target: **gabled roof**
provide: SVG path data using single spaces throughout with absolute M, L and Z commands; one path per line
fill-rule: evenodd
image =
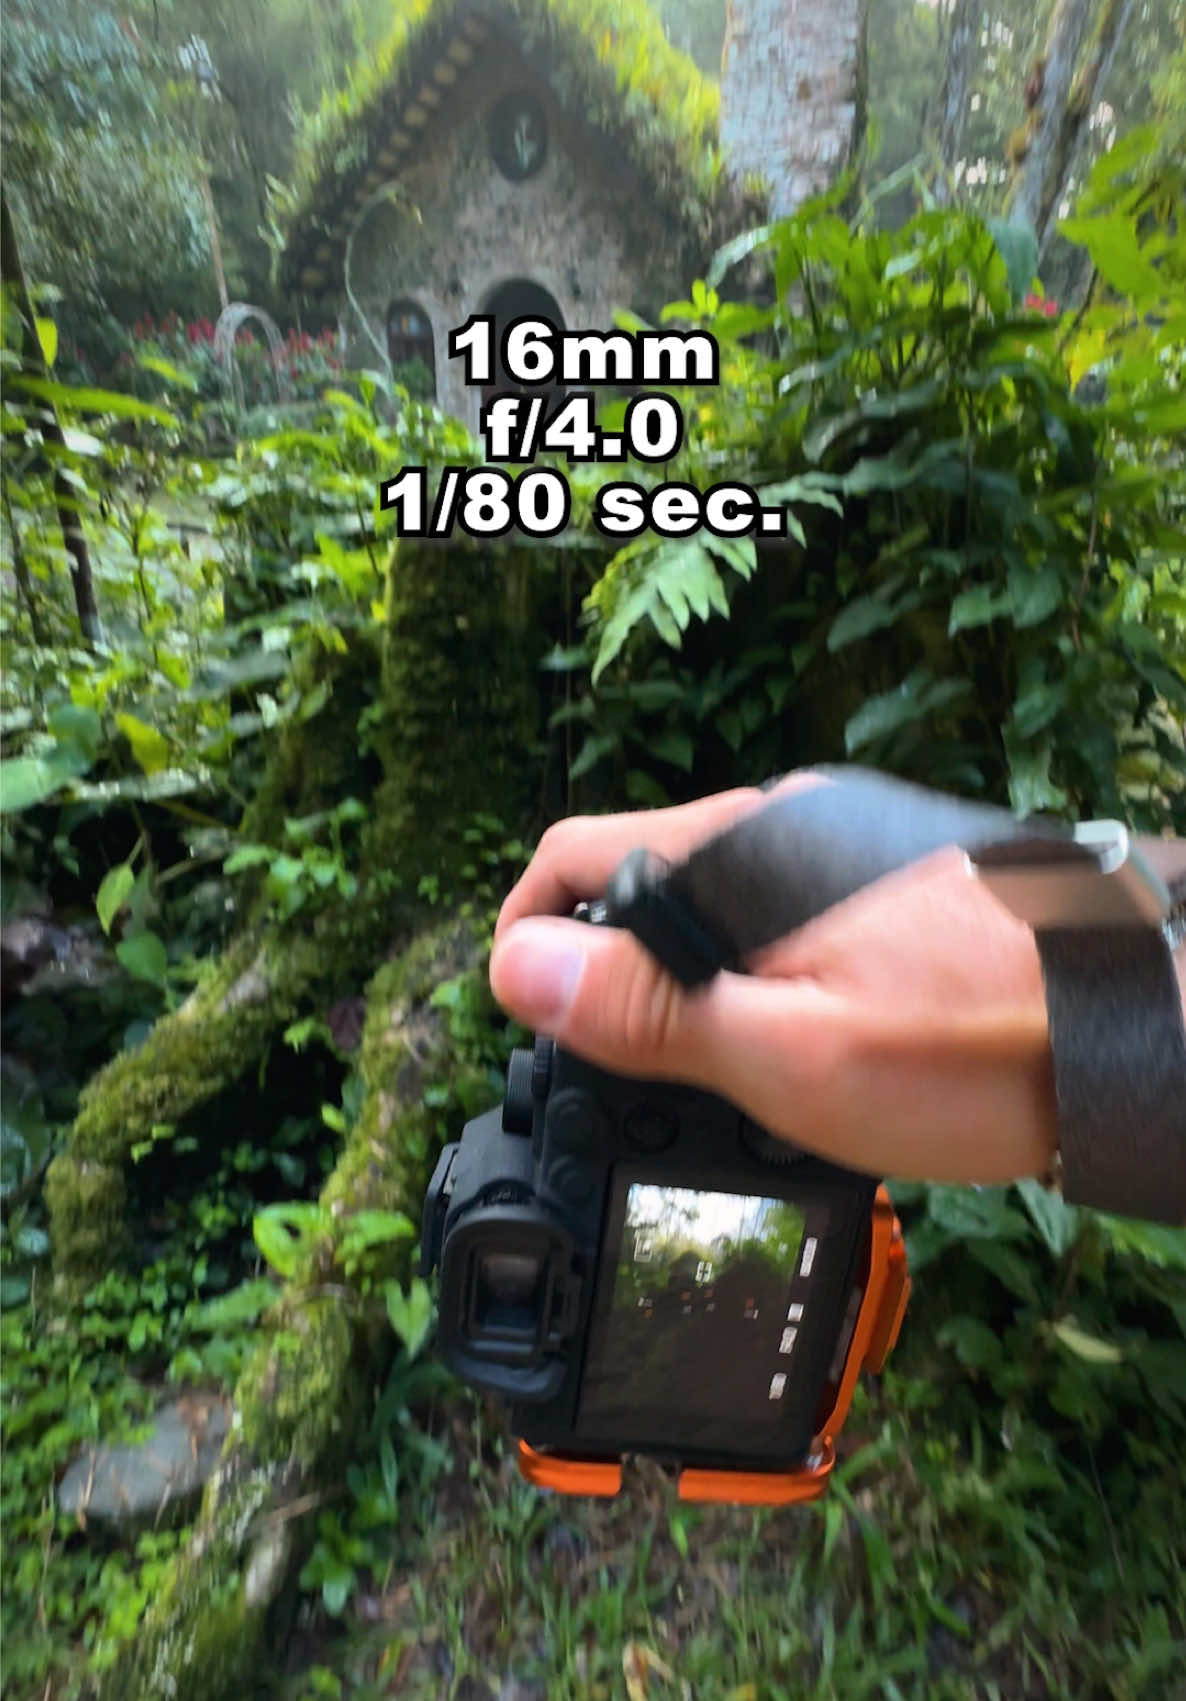
M 282 241 L 279 279 L 288 289 L 315 294 L 334 287 L 340 277 L 345 240 L 357 211 L 371 194 L 415 157 L 445 91 L 468 73 L 492 33 L 511 37 L 528 63 L 539 65 L 564 108 L 589 125 L 646 186 L 652 199 L 685 230 L 711 230 L 714 209 L 728 196 L 718 149 L 719 90 L 687 56 L 671 46 L 647 0 L 402 0 L 400 15 L 382 48 L 356 67 L 346 90 L 327 95 L 298 138 L 292 185 L 272 193 L 272 218 Z

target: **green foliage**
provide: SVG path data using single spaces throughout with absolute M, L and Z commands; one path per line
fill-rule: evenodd
M 358 892 L 358 879 L 349 866 L 350 856 L 342 835 L 343 826 L 365 820 L 368 812 L 359 799 L 349 797 L 329 811 L 284 822 L 284 835 L 290 849 L 278 849 L 250 842 L 241 844 L 226 861 L 223 871 L 229 875 L 264 865 L 268 869 L 263 893 L 271 909 L 285 921 L 299 911 L 325 901 L 332 893 L 347 900 Z M 329 833 L 329 845 L 316 844 L 315 836 L 323 830 Z
M 205 211 L 192 151 L 168 123 L 159 55 L 138 36 L 134 22 L 106 7 L 91 8 L 66 0 L 33 6 L 14 5 L 7 15 L 0 105 L 7 180 L 16 189 L 28 269 L 65 293 L 64 313 L 70 332 L 101 347 L 107 317 L 122 309 L 131 317 L 164 297 L 197 304 L 209 272 Z
M 49 0 L 35 7 L 16 3 L 7 10 L 2 95 L 6 178 L 16 191 L 31 272 L 57 286 L 71 347 L 109 371 L 125 343 L 121 325 L 169 307 L 191 318 L 216 309 L 218 299 L 203 174 L 208 174 L 231 297 L 269 302 L 267 250 L 261 238 L 268 178 L 284 178 L 290 169 L 294 110 L 311 106 L 388 24 L 363 5 L 326 9 L 306 0 L 255 0 L 228 8 L 218 0 L 191 0 L 179 10 L 132 1 L 118 10 L 81 6 L 77 0 Z
M 1082 238 L 1133 300 L 1088 306 L 1064 326 L 1019 308 L 1035 255 L 1024 234 L 959 213 L 921 213 L 895 234 L 845 224 L 822 202 L 723 251 L 699 296 L 670 310 L 711 328 L 722 342 L 723 386 L 684 395 L 688 440 L 666 475 L 701 483 L 735 475 L 788 507 L 794 550 L 646 538 L 619 550 L 585 600 L 596 640 L 593 681 L 613 662 L 627 688 L 652 677 L 645 628 L 679 649 L 695 625 L 733 608 L 751 724 L 831 713 L 814 756 L 847 756 L 959 790 L 1009 798 L 1017 808 L 1116 813 L 1146 825 L 1183 824 L 1186 502 L 1181 461 L 1182 232 L 1149 216 L 1149 198 L 1123 174 L 1141 148 L 1136 139 L 1118 162 L 1105 159 L 1070 233 Z M 738 258 L 766 256 L 777 301 L 801 304 L 764 313 L 721 302 L 713 288 Z M 697 746 L 722 727 L 718 695 L 699 724 L 695 697 L 675 727 Z M 615 749 L 619 735 L 599 725 L 581 760 L 594 763 Z M 752 577 L 756 594 L 740 597 L 731 587 Z M 767 325 L 772 352 L 749 340 Z
M 1043 1400 L 1049 1402 L 1048 1424 L 1069 1418 L 1093 1442 L 1107 1436 L 1114 1446 L 1139 1458 L 1146 1411 L 1158 1415 L 1172 1430 L 1186 1425 L 1186 1231 L 1164 1230 L 1076 1209 L 1031 1181 L 1014 1189 L 895 1189 L 895 1198 L 917 1199 L 906 1220 L 911 1265 L 939 1345 L 950 1349 L 974 1377 L 985 1377 L 1003 1404 L 1003 1423 L 1008 1431 L 1034 1423 Z
M 334 1026 L 320 1005 L 294 1007 L 253 1113 L 221 1100 L 207 1119 L 139 1121 L 127 1177 L 137 1263 L 94 1285 L 72 1333 L 50 1327 L 42 1171 L 73 1114 L 80 1083 L 112 1050 L 133 1050 L 237 920 L 285 921 L 298 941 L 368 896 L 367 834 L 384 826 L 375 759 L 398 740 L 378 676 L 394 594 L 378 482 L 400 465 L 476 458 L 463 427 L 366 376 L 324 393 L 298 421 L 279 412 L 217 464 L 187 365 L 162 347 L 135 373 L 136 395 L 66 381 L 48 318 L 37 329 L 55 378 L 6 382 L 3 565 L 16 587 L 2 628 L 4 872 L 23 902 L 85 918 L 103 969 L 86 993 L 17 998 L 4 1036 L 36 1071 L 5 1094 L 1 1147 L 6 1661 L 14 1684 L 67 1693 L 128 1640 L 161 1581 L 172 1538 L 101 1552 L 54 1516 L 53 1485 L 76 1446 L 144 1415 L 136 1378 L 233 1385 L 260 1330 L 286 1329 L 293 1305 L 342 1303 L 390 1345 L 392 1368 L 341 1500 L 322 1505 L 302 1584 L 335 1621 L 364 1616 L 394 1575 L 460 1667 L 509 1650 L 471 1647 L 481 1622 L 531 1626 L 522 1659 L 558 1695 L 618 1684 L 625 1649 L 670 1624 L 665 1667 L 700 1693 L 970 1695 L 982 1675 L 1003 1693 L 1167 1695 L 1180 1637 L 1180 1440 L 1186 1421 L 1184 1236 L 1072 1210 L 1042 1190 L 900 1189 L 918 1284 L 884 1413 L 860 1403 L 834 1497 L 790 1528 L 745 1516 L 726 1529 L 650 1490 L 626 1503 L 617 1537 L 563 1576 L 570 1516 L 516 1483 L 492 1485 L 481 1413 L 432 1415 L 449 1379 L 425 1356 L 433 1320 L 430 1290 L 407 1274 L 411 1212 L 330 1209 L 315 1196 L 362 1111 L 361 1074 L 308 1084 Z M 663 477 L 743 478 L 790 511 L 790 545 L 646 542 L 613 555 L 585 523 L 596 471 L 574 473 L 576 526 L 526 584 L 551 623 L 538 649 L 562 688 L 563 783 L 603 801 L 649 803 L 845 752 L 953 789 L 1182 830 L 1186 648 L 1182 473 L 1183 253 L 1173 168 L 1141 137 L 1109 154 L 1066 227 L 1099 276 L 1082 312 L 1032 311 L 1034 256 L 1022 230 L 927 210 L 893 236 L 837 214 L 842 193 L 738 243 L 665 316 L 705 324 L 722 340 L 725 383 L 684 393 L 688 444 Z M 430 1002 L 446 1019 L 450 1055 L 406 1133 L 414 1156 L 497 1099 L 513 1028 L 495 1016 L 484 968 L 444 977 Z M 483 811 L 478 795 L 455 863 L 424 861 L 417 898 L 489 920 L 527 852 L 522 823 Z M 88 649 L 76 629 L 53 476 L 70 485 L 94 563 L 105 636 Z M 465 1431 L 477 1439 L 459 1474 L 480 1507 L 438 1565 L 431 1499 Z M 768 300 L 727 300 L 730 262 L 752 257 L 772 274 Z M 557 561 L 567 591 L 587 596 L 588 642 L 575 643 L 549 587 Z M 361 127 L 387 67 L 360 85 L 322 134 Z M 441 602 L 441 644 L 471 642 L 473 608 Z M 659 149 L 672 121 L 638 117 L 639 146 Z M 631 59 L 643 103 L 666 58 Z M 53 399 L 67 446 L 47 443 L 41 410 Z M 607 108 L 622 48 L 597 62 Z M 705 1566 L 720 1562 L 730 1585 L 704 1593 Z

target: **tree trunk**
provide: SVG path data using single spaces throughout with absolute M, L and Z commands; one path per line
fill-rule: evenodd
M 64 476 L 61 465 L 54 466 L 54 491 L 60 528 L 71 565 L 71 577 L 76 610 L 83 639 L 89 646 L 102 641 L 102 631 L 86 539 L 77 510 L 78 496 Z M 14 293 L 22 323 L 22 359 L 26 369 L 45 379 L 50 376 L 37 332 L 36 315 L 21 262 L 15 224 L 4 187 L 0 181 L 0 275 Z M 49 400 L 38 404 L 45 439 L 60 452 L 66 448 L 55 406 Z
M 221 310 L 225 311 L 229 304 L 229 300 L 215 206 L 206 163 L 202 161 L 199 166 L 201 186 L 207 217 L 213 263 Z
M 966 118 L 969 84 L 977 57 L 979 5 L 977 0 L 956 0 L 946 43 L 944 79 L 939 101 L 936 143 L 942 169 L 936 185 L 936 199 L 943 205 L 949 204 L 953 196 L 953 172 L 958 159 Z
M 1011 150 L 1017 172 L 1009 203 L 1012 216 L 1028 220 L 1037 234 L 1040 250 L 1045 246 L 1071 165 L 1131 11 L 1132 0 L 1103 0 L 1083 67 L 1076 76 L 1075 70 L 1091 21 L 1091 0 L 1057 0 L 1043 56 L 1034 66 L 1027 88 L 1028 117 Z

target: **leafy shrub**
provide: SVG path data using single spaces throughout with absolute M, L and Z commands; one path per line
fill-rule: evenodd
M 1140 156 L 1137 137 L 1119 162 L 1107 155 L 1068 234 L 1087 245 L 1103 281 L 1127 292 L 1056 317 L 1025 305 L 1037 256 L 1027 231 L 953 211 L 920 213 L 895 233 L 843 222 L 827 200 L 729 246 L 691 298 L 663 315 L 709 328 L 722 344 L 722 386 L 683 393 L 689 436 L 677 459 L 649 475 L 705 483 L 736 476 L 790 511 L 791 547 L 648 536 L 619 550 L 586 598 L 594 641 L 591 683 L 605 675 L 635 708 L 634 719 L 590 693 L 570 711 L 598 729 L 579 759 L 591 768 L 654 729 L 699 784 L 721 738 L 746 771 L 801 759 L 856 759 L 956 790 L 1009 799 L 1018 809 L 1117 814 L 1149 827 L 1186 826 L 1186 533 L 1181 434 L 1186 418 L 1181 300 L 1186 258 L 1181 225 L 1156 220 L 1123 168 Z M 774 303 L 722 300 L 714 287 L 741 261 L 765 266 Z M 654 634 L 691 664 L 655 661 Z M 694 630 L 730 615 L 729 638 Z

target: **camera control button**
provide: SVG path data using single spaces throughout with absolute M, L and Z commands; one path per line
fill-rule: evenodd
M 626 1112 L 622 1131 L 628 1143 L 636 1149 L 650 1153 L 657 1152 L 673 1144 L 679 1135 L 680 1125 L 678 1116 L 671 1108 L 653 1101 L 645 1101 L 634 1105 Z
M 582 1206 L 590 1197 L 598 1181 L 598 1173 L 576 1157 L 565 1157 L 550 1166 L 547 1173 L 547 1191 L 571 1206 Z
M 596 1098 L 586 1091 L 573 1086 L 554 1094 L 548 1101 L 545 1127 L 546 1149 L 550 1161 L 552 1154 L 569 1153 L 582 1157 L 598 1154 L 605 1149 L 608 1131 L 606 1117 Z

